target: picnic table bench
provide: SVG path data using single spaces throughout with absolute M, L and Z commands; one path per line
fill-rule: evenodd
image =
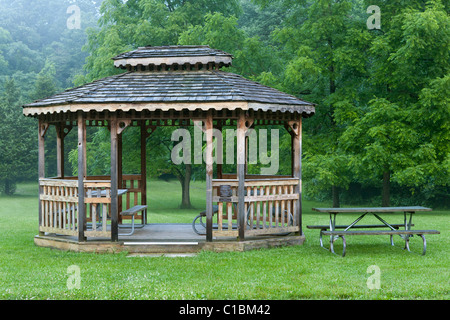
M 421 237 L 423 241 L 423 246 L 422 255 L 426 254 L 426 243 L 425 234 L 439 234 L 440 232 L 436 230 L 412 230 L 411 227 L 414 226 L 412 219 L 413 214 L 417 212 L 431 211 L 432 209 L 418 206 L 412 207 L 377 207 L 355 208 L 311 208 L 315 211 L 329 214 L 329 225 L 308 225 L 307 228 L 312 229 L 320 229 L 319 238 L 320 246 L 334 253 L 334 242 L 340 237 L 343 242 L 343 249 L 342 256 L 346 255 L 346 241 L 345 236 L 356 235 L 390 235 L 391 245 L 394 245 L 393 236 L 398 234 L 405 242 L 405 248 L 410 252 L 409 244 L 409 240 L 413 235 L 417 235 Z M 385 213 L 392 214 L 400 212 L 404 214 L 404 224 L 390 224 L 380 217 L 377 213 Z M 360 216 L 349 225 L 336 225 L 336 216 L 339 214 L 353 214 L 360 214 Z M 370 214 L 377 218 L 383 224 L 371 225 L 355 225 L 368 214 Z M 324 246 L 322 236 L 330 236 L 330 248 L 328 249 Z M 367 230 L 365 229 L 385 228 L 389 228 L 389 230 Z M 409 213 L 409 220 L 406 218 Z M 351 229 L 361 229 L 359 230 L 349 230 Z M 405 229 L 399 229 L 403 227 Z
M 137 205 L 119 213 L 123 216 L 130 216 L 132 217 L 131 230 L 129 233 L 124 233 L 118 235 L 132 235 L 134 232 L 135 226 L 134 222 L 135 216 L 138 212 L 143 211 L 147 209 L 147 205 Z

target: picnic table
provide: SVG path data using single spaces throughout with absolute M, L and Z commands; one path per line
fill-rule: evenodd
M 123 218 L 123 216 L 131 217 L 131 231 L 128 233 L 119 233 L 120 236 L 129 236 L 133 234 L 135 230 L 135 218 L 136 214 L 142 211 L 147 210 L 147 205 L 136 205 L 134 206 L 129 208 L 125 210 L 120 212 L 120 214 Z M 107 190 L 91 190 L 90 193 L 92 197 L 105 197 L 110 196 Z M 118 188 L 117 193 L 119 197 L 126 194 L 128 191 L 128 189 L 119 189 Z M 100 203 L 101 208 L 100 213 L 104 212 L 103 211 L 103 203 Z M 121 225 L 119 228 L 128 228 L 128 226 Z M 139 227 L 143 227 L 145 225 L 143 225 Z
M 354 208 L 312 208 L 312 210 L 321 213 L 329 213 L 329 225 L 308 225 L 307 228 L 312 229 L 320 229 L 320 246 L 334 253 L 334 242 L 340 237 L 343 242 L 343 251 L 342 256 L 346 255 L 346 241 L 345 236 L 354 235 L 390 235 L 391 245 L 394 245 L 393 236 L 398 234 L 405 242 L 405 248 L 410 252 L 409 244 L 409 240 L 413 235 L 417 235 L 421 237 L 423 241 L 423 246 L 422 255 L 426 254 L 426 243 L 425 234 L 439 234 L 440 232 L 436 230 L 412 230 L 411 227 L 414 226 L 411 219 L 416 212 L 423 212 L 432 211 L 432 209 L 419 206 L 411 206 L 407 207 L 376 207 Z M 404 220 L 403 224 L 390 224 L 383 219 L 377 214 L 394 214 L 397 213 L 404 213 Z M 359 214 L 358 218 L 348 225 L 336 225 L 336 216 L 342 214 Z M 356 225 L 362 219 L 367 215 L 371 215 L 378 219 L 383 224 Z M 330 248 L 328 249 L 324 246 L 322 236 L 330 236 Z M 369 229 L 376 229 L 388 227 L 388 230 L 366 230 Z

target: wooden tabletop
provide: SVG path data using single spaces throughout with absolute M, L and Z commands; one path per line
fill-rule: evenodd
M 118 189 L 118 196 L 120 196 L 127 193 L 128 189 Z M 97 190 L 93 190 L 92 192 L 92 196 L 96 197 L 98 195 L 98 191 Z M 106 190 L 101 190 L 100 195 L 102 197 L 106 196 Z
M 433 209 L 420 206 L 410 206 L 408 207 L 373 207 L 351 208 L 312 208 L 313 212 L 314 211 L 325 213 L 382 213 L 405 212 L 429 211 Z

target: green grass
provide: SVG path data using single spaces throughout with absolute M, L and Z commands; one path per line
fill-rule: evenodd
M 0 198 L 0 299 L 241 299 L 449 299 L 449 222 L 447 210 L 416 215 L 414 222 L 417 228 L 441 230 L 441 234 L 427 236 L 428 250 L 426 257 L 402 250 L 402 242 L 397 239 L 397 247 L 389 246 L 389 237 L 348 237 L 347 257 L 336 256 L 319 247 L 317 230 L 304 229 L 306 240 L 305 245 L 252 251 L 223 253 L 203 252 L 193 257 L 127 257 L 126 253 L 112 254 L 74 253 L 34 246 L 33 238 L 37 233 L 37 189 L 35 184 L 18 184 L 17 196 Z M 149 181 L 150 222 L 190 222 L 199 210 L 204 210 L 204 183 L 194 181 L 192 191 L 192 202 L 198 209 L 186 211 L 177 210 L 180 200 L 179 182 Z M 311 212 L 311 207 L 331 205 L 327 203 L 319 203 L 304 201 L 304 225 L 326 223 L 328 216 Z M 371 274 L 367 273 L 367 268 L 372 265 L 379 266 L 381 273 L 381 289 L 370 290 L 366 283 Z M 80 289 L 68 289 L 67 282 L 69 278 L 68 267 L 73 265 L 80 267 L 81 284 Z M 421 245 L 415 237 L 411 247 L 419 254 Z M 398 215 L 398 222 L 402 222 L 403 215 Z

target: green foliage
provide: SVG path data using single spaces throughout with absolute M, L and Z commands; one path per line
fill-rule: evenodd
M 268 47 L 256 37 L 249 38 L 244 31 L 238 28 L 238 20 L 235 16 L 227 17 L 221 13 L 205 14 L 205 24 L 190 27 L 180 35 L 179 44 L 186 45 L 200 45 L 202 44 L 231 53 L 234 57 L 233 66 L 228 71 L 237 73 L 250 78 L 255 79 L 263 73 L 272 72 L 277 73 L 281 70 L 280 61 L 276 59 L 276 52 L 274 48 Z
M 436 190 L 448 186 L 449 179 L 448 166 L 449 144 L 450 134 L 448 126 L 449 115 L 448 100 L 448 75 L 450 65 L 450 28 L 448 16 L 439 1 L 422 2 L 416 0 L 396 11 L 387 11 L 385 32 L 374 39 L 369 50 L 373 60 L 370 66 L 371 75 L 368 81 L 371 94 L 376 98 L 367 102 L 366 113 L 352 123 L 344 134 L 342 141 L 346 146 L 350 145 L 359 150 L 356 157 L 370 172 L 379 174 L 381 166 L 391 172 L 391 180 L 404 187 L 429 188 L 432 184 Z
M 0 191 L 10 196 L 15 192 L 15 188 L 17 181 L 33 179 L 37 176 L 36 168 L 37 154 L 37 141 L 36 137 L 37 127 L 33 119 L 25 118 L 22 114 L 20 106 L 22 101 L 20 99 L 20 92 L 13 79 L 6 79 L 4 87 L 4 91 L 0 98 Z
M 308 196 L 318 196 L 330 187 L 338 186 L 344 189 L 355 183 L 364 186 L 380 186 L 383 173 L 389 172 L 389 178 L 397 189 L 407 188 L 416 199 L 419 188 L 436 191 L 448 188 L 449 122 L 448 85 L 450 32 L 447 8 L 439 1 L 329 1 L 301 1 L 279 0 L 277 4 L 289 10 L 282 24 L 272 32 L 272 39 L 284 47 L 280 55 L 286 59 L 286 69 L 278 77 L 284 90 L 317 104 L 316 115 L 304 123 L 304 173 L 305 191 Z M 368 16 L 365 11 L 369 5 L 379 5 L 381 12 L 381 30 L 367 30 L 366 23 Z M 266 1 L 255 1 L 265 7 L 270 4 Z
M 12 141 L 24 131 L 19 109 L 8 109 L 20 104 L 45 97 L 63 89 L 122 72 L 114 67 L 111 58 L 120 53 L 147 45 L 204 44 L 234 54 L 233 66 L 227 70 L 317 104 L 315 116 L 303 121 L 303 170 L 304 194 L 309 197 L 329 196 L 331 188 L 339 188 L 343 199 L 350 199 L 355 189 L 368 194 L 360 198 L 376 204 L 383 179 L 391 185 L 393 202 L 413 204 L 445 203 L 450 186 L 450 127 L 449 92 L 450 47 L 449 0 L 343 0 L 339 1 L 327 0 L 225 0 L 105 0 L 101 3 L 88 0 L 76 0 L 82 11 L 82 30 L 70 30 L 66 27 L 67 7 L 74 1 L 0 0 L 0 88 L 4 87 L 2 106 L 4 137 L 0 143 L 11 150 L 2 152 L 2 157 L 19 157 L 15 152 L 33 153 L 29 160 L 34 159 L 36 146 Z M 149 174 L 156 177 L 159 173 L 184 174 L 186 168 L 170 167 L 170 151 L 174 143 L 167 140 L 172 132 L 160 127 L 148 140 Z M 91 129 L 88 136 L 88 169 L 90 174 L 107 174 L 109 170 L 109 133 L 103 129 Z M 124 170 L 132 174 L 139 170 L 139 131 L 129 127 L 124 136 Z M 290 173 L 290 136 L 282 134 L 280 138 L 280 173 Z M 47 173 L 55 172 L 55 130 L 48 130 L 46 138 Z M 368 5 L 378 5 L 381 11 L 381 30 L 367 30 Z M 28 170 L 13 169 L 2 163 L 1 180 L 5 174 L 18 175 Z M 204 176 L 203 166 L 193 166 L 191 174 L 196 179 Z M 77 166 L 76 148 L 68 156 L 75 171 Z M 248 166 L 251 172 L 259 171 L 261 163 Z M 224 170 L 234 171 L 235 167 L 224 165 Z M 76 135 L 69 135 L 66 139 L 76 141 Z M 22 130 L 15 138 L 12 132 Z
M 190 27 L 203 24 L 206 13 L 220 12 L 226 16 L 240 13 L 240 7 L 238 1 L 234 0 L 220 1 L 197 0 L 191 1 L 174 0 L 170 1 L 156 0 L 130 0 L 125 2 L 116 0 L 103 0 L 100 10 L 99 28 L 91 28 L 87 29 L 88 37 L 88 42 L 84 49 L 90 53 L 86 60 L 85 68 L 87 74 L 78 76 L 76 81 L 78 85 L 110 75 L 122 72 L 115 68 L 110 59 L 120 53 L 134 49 L 140 46 L 147 46 L 172 45 L 177 44 L 180 34 Z
M 73 78 L 81 69 L 87 54 L 81 50 L 86 38 L 85 29 L 95 24 L 95 2 L 87 0 L 77 0 L 75 4 L 81 9 L 81 29 L 67 29 L 67 19 L 71 16 L 67 12 L 67 8 L 75 3 L 71 0 L 50 0 L 46 1 L 34 0 L 20 0 L 14 1 L 0 0 L 0 85 L 6 77 L 14 76 L 18 71 L 34 79 L 48 61 L 53 63 L 57 72 L 55 76 L 58 85 L 63 88 L 71 87 Z M 28 97 L 28 87 L 19 82 L 17 84 L 21 89 L 23 95 Z
M 56 86 L 55 81 L 56 70 L 54 64 L 47 59 L 44 67 L 39 73 L 36 78 L 35 87 L 32 93 L 32 97 L 36 100 L 44 98 L 49 97 L 61 90 Z

